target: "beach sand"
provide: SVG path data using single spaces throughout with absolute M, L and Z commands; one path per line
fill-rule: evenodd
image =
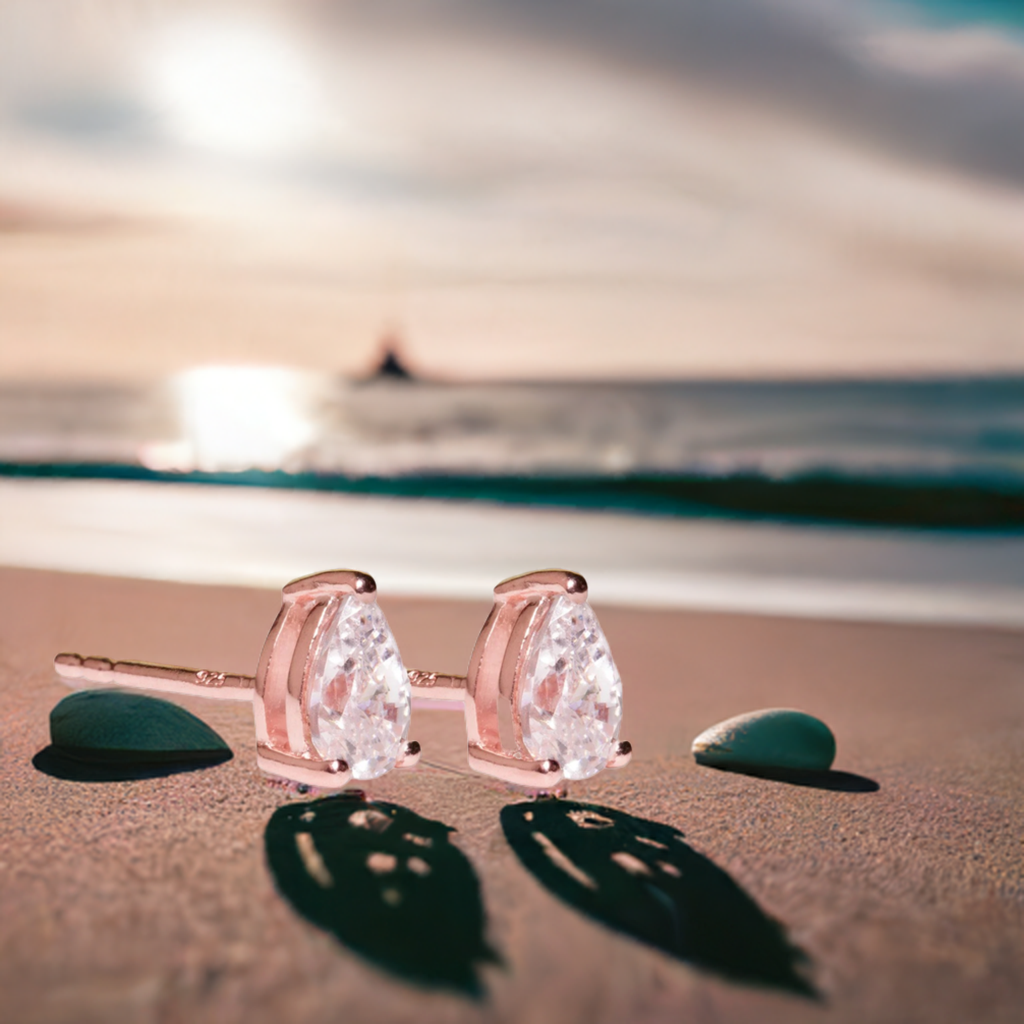
M 4 793 L 0 823 L 0 978 L 5 1022 L 99 1022 L 408 1020 L 557 1022 L 688 1021 L 1018 1021 L 1024 1000 L 1021 863 L 1024 632 L 854 623 L 597 606 L 627 686 L 623 735 L 637 751 L 630 767 L 573 787 L 571 796 L 680 829 L 691 847 L 723 869 L 807 954 L 818 999 L 737 983 L 687 964 L 587 918 L 558 899 L 524 868 L 502 834 L 499 811 L 522 797 L 481 777 L 429 767 L 384 777 L 369 792 L 448 825 L 480 878 L 491 943 L 503 964 L 483 967 L 481 998 L 412 985 L 375 966 L 301 918 L 274 885 L 264 854 L 264 829 L 277 807 L 299 798 L 262 780 L 254 765 L 251 710 L 245 705 L 182 701 L 226 737 L 236 757 L 216 767 L 144 780 L 96 783 L 61 780 L 35 770 L 31 758 L 48 743 L 48 712 L 68 692 L 52 676 L 51 657 L 60 650 L 251 672 L 279 601 L 273 592 L 0 568 L 0 770 Z M 826 720 L 839 740 L 835 768 L 878 783 L 876 792 L 808 787 L 699 768 L 688 751 L 693 736 L 719 719 L 765 706 L 799 707 Z M 463 672 L 487 602 L 382 597 L 381 602 L 410 666 Z M 460 767 L 464 735 L 460 715 L 416 711 L 412 730 L 430 764 Z

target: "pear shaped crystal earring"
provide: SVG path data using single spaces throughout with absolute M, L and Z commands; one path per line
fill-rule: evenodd
M 622 709 L 622 683 L 603 632 L 587 601 L 587 583 L 581 575 L 563 570 L 543 570 L 507 579 L 494 588 L 495 603 L 478 639 L 466 678 L 411 670 L 412 696 L 417 707 L 465 707 L 469 764 L 476 771 L 534 789 L 550 789 L 565 780 L 587 780 L 605 767 L 625 767 L 631 756 L 631 744 L 618 740 Z
M 55 669 L 64 680 L 253 702 L 259 767 L 268 774 L 325 789 L 340 789 L 350 780 L 372 780 L 395 768 L 413 767 L 419 759 L 419 743 L 407 741 L 410 716 L 410 682 L 389 627 L 375 600 L 376 584 L 368 574 L 340 569 L 296 579 L 283 588 L 283 605 L 267 637 L 255 677 L 61 654 L 55 658 Z

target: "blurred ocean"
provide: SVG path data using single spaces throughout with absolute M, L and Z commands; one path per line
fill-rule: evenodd
M 158 387 L 0 387 L 0 471 L 3 475 L 174 480 L 627 511 L 663 515 L 811 520 L 908 527 L 1014 529 L 1024 526 L 1024 378 L 913 381 L 444 384 L 385 374 L 360 383 L 292 370 L 207 368 L 188 372 Z
M 0 5 L 0 478 L 0 565 L 264 586 L 335 564 L 371 568 L 386 592 L 487 598 L 495 579 L 547 563 L 580 568 L 605 600 L 816 615 L 1024 625 L 1024 10 L 1018 0 L 722 0 L 415 0 L 340 3 L 68 4 L 14 0 Z M 420 376 L 365 375 L 383 338 Z
M 980 3 L 969 0 L 902 0 L 902 5 L 924 15 L 935 22 L 949 24 L 989 24 L 1016 29 L 1024 29 L 1024 6 L 1017 0 L 986 0 Z

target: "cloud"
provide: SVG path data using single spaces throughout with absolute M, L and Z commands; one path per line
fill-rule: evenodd
M 1024 176 L 1024 38 L 993 27 L 937 25 L 912 20 L 908 6 L 852 5 L 843 0 L 376 0 L 371 4 L 348 0 L 310 0 L 289 9 L 288 18 L 306 28 L 332 25 L 342 65 L 353 34 L 363 33 L 371 48 L 397 36 L 409 42 L 448 34 L 456 61 L 461 48 L 471 66 L 472 35 L 486 52 L 507 54 L 541 47 L 572 60 L 581 58 L 602 63 L 610 74 L 655 75 L 663 88 L 722 94 L 739 105 L 806 122 L 892 156 L 1021 186 Z M 54 36 L 54 12 L 25 14 L 31 5 L 14 4 L 22 19 L 0 16 L 0 80 L 20 119 L 33 127 L 70 136 L 152 142 L 152 112 L 141 108 L 138 99 L 75 77 L 74 62 L 83 60 L 91 76 L 111 73 L 116 33 L 104 33 L 102 48 L 92 37 Z M 121 33 L 121 51 L 132 33 Z M 211 11 L 230 5 L 210 4 Z
M 907 29 L 908 21 L 885 8 L 851 10 L 836 0 L 628 0 L 477 0 L 470 6 L 444 0 L 437 7 L 460 8 L 465 21 L 488 19 L 492 29 L 525 33 L 545 42 L 661 76 L 668 83 L 700 86 L 728 93 L 749 104 L 808 119 L 902 157 L 1024 185 L 1024 77 L 1018 71 L 1024 60 L 1024 46 L 1007 33 L 990 57 L 955 64 L 878 56 L 877 43 L 889 33 Z M 929 38 L 940 49 L 961 29 L 917 25 L 918 54 Z

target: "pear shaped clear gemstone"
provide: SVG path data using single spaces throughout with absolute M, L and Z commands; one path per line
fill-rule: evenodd
M 327 621 L 314 652 L 308 683 L 307 709 L 311 740 L 318 755 L 325 760 L 340 759 L 348 764 L 355 780 L 375 779 L 393 768 L 404 751 L 409 728 L 411 692 L 407 673 L 388 625 L 376 602 L 350 595 L 340 600 Z
M 542 623 L 531 639 L 519 685 L 519 708 L 523 742 L 533 758 L 558 760 L 566 779 L 586 779 L 600 771 L 616 753 L 622 709 L 622 682 L 594 611 L 586 604 L 578 604 L 563 596 L 542 599 Z

